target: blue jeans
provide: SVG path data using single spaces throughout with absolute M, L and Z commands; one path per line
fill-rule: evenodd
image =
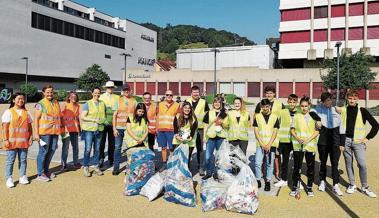
M 28 149 L 14 149 L 10 150 L 7 150 L 6 170 L 5 178 L 7 179 L 11 177 L 12 177 L 14 164 L 16 157 L 17 154 L 18 156 L 19 176 L 21 177 L 25 175 L 26 175 L 27 159 L 27 157 Z
M 118 133 L 119 133 L 118 137 L 115 138 L 115 142 L 114 159 L 114 167 L 113 169 L 118 171 L 119 169 L 121 158 L 121 150 L 123 142 L 123 140 L 125 133 L 126 130 L 122 129 L 117 129 Z
M 259 180 L 262 178 L 262 165 L 264 158 L 265 157 L 266 157 L 265 161 L 266 167 L 266 181 L 271 181 L 273 175 L 275 156 L 275 148 L 271 148 L 270 152 L 265 152 L 260 145 L 256 150 L 255 161 L 255 171 L 256 179 Z
M 54 154 L 56 149 L 57 149 L 58 135 L 40 135 L 40 139 L 46 143 L 47 144 L 43 146 L 39 145 L 39 151 L 37 157 L 37 170 L 38 176 L 42 175 L 44 173 L 48 173 L 49 171 L 49 166 Z
M 71 132 L 70 134 L 69 132 L 69 137 L 62 139 L 62 145 L 61 164 L 64 166 L 68 165 L 67 164 L 68 153 L 69 147 L 70 141 L 71 143 L 71 144 L 73 152 L 73 163 L 76 164 L 78 163 L 78 152 L 79 154 L 78 147 L 78 133 L 76 132 Z
M 85 145 L 83 166 L 86 167 L 88 167 L 90 162 L 90 156 L 92 145 L 94 145 L 94 151 L 93 164 L 96 166 L 98 166 L 99 162 L 100 152 L 100 145 L 102 137 L 102 132 L 96 131 L 83 131 L 85 138 Z
M 211 175 L 213 173 L 214 167 L 214 150 L 218 151 L 224 139 L 223 138 L 219 138 L 217 139 L 208 139 L 206 146 L 205 157 L 206 171 L 207 175 Z

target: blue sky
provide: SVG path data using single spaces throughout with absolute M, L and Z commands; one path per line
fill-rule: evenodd
M 87 6 L 94 7 L 98 10 L 111 15 L 123 18 L 127 18 L 139 23 L 146 22 L 150 22 L 163 27 L 170 23 L 171 25 L 184 24 L 196 25 L 203 27 L 212 27 L 219 30 L 225 30 L 237 33 L 241 36 L 245 36 L 259 44 L 265 43 L 265 39 L 273 36 L 278 37 L 279 15 L 279 0 L 73 0 Z

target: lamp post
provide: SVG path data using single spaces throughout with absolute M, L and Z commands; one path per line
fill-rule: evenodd
M 131 57 L 132 56 L 128 53 L 122 53 L 119 55 L 124 56 L 124 72 L 123 79 L 123 83 L 126 83 L 126 77 L 127 79 L 126 73 L 127 75 L 126 70 L 126 63 L 127 57 Z
M 209 51 L 214 52 L 214 93 L 215 97 L 217 93 L 217 83 L 216 78 L 217 62 L 217 53 L 221 51 L 220 50 L 216 48 L 214 48 Z
M 335 46 L 337 49 L 337 93 L 336 100 L 336 104 L 337 106 L 339 102 L 340 92 L 340 48 L 342 44 L 342 42 L 337 42 L 335 45 Z
M 28 82 L 28 59 L 29 61 L 28 57 L 23 57 L 20 59 L 25 60 L 26 67 L 25 76 L 25 86 L 27 86 Z M 25 95 L 25 104 L 27 101 L 27 92 Z

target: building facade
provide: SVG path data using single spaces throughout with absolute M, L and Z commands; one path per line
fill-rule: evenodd
M 96 64 L 100 65 L 104 71 L 108 73 L 111 79 L 120 83 L 124 77 L 124 58 L 120 53 L 127 53 L 131 55 L 127 60 L 127 68 L 135 68 L 148 71 L 153 70 L 156 57 L 157 44 L 156 40 L 157 36 L 156 32 L 146 28 L 132 21 L 110 16 L 95 9 L 87 7 L 72 1 L 64 0 L 9 0 L 1 2 L 0 13 L 0 86 L 16 88 L 25 81 L 26 64 L 22 57 L 28 57 L 28 66 L 29 82 L 36 84 L 39 89 L 46 83 L 51 83 L 60 88 L 75 89 L 74 80 L 91 65 Z
M 295 1 L 291 0 L 280 0 L 280 8 L 281 18 L 279 30 L 280 34 L 280 38 L 279 59 L 290 61 L 296 59 L 313 61 L 319 59 L 332 58 L 337 56 L 335 45 L 338 41 L 342 42 L 342 52 L 349 54 L 354 53 L 360 50 L 379 58 L 379 0 L 299 0 Z

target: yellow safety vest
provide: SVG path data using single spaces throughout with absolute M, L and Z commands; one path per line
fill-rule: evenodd
M 366 136 L 366 129 L 361 112 L 361 108 L 357 106 L 358 108 L 357 117 L 356 115 L 356 120 L 354 128 L 354 135 L 353 142 L 356 143 L 360 143 Z M 341 115 L 343 128 L 346 130 L 347 120 L 347 107 L 345 106 L 346 107 L 342 107 Z
M 194 136 L 191 141 L 182 142 L 178 141 L 174 135 L 173 142 L 171 142 L 175 145 L 177 145 L 182 144 L 180 143 L 186 144 L 190 147 L 195 147 L 197 135 L 196 130 Z M 191 132 L 190 122 L 189 124 L 189 122 L 184 125 L 184 126 L 179 129 L 179 131 Z M 193 119 L 195 123 L 195 116 Z M 179 116 L 177 116 L 177 119 L 179 119 Z
M 317 131 L 316 128 L 316 123 L 311 117 L 308 123 L 306 123 L 305 119 L 305 115 L 301 113 L 296 113 L 298 114 L 295 114 L 293 122 L 294 122 L 294 128 L 297 136 L 304 140 L 308 139 L 310 137 Z M 318 137 L 316 137 L 307 144 L 303 146 L 303 151 L 312 152 L 316 152 L 317 148 L 317 143 Z M 300 151 L 301 149 L 301 144 L 293 137 L 292 139 L 294 152 L 295 151 Z
M 87 118 L 96 119 L 100 119 L 100 122 L 104 122 L 106 118 L 105 111 L 105 105 L 103 101 L 99 100 L 98 107 L 93 100 L 89 100 L 88 102 L 87 100 L 88 106 L 88 111 Z M 104 130 L 104 126 L 103 124 L 99 124 L 96 122 L 92 121 L 88 121 L 82 120 L 82 129 L 86 131 L 102 131 Z
M 287 109 L 282 109 L 280 112 L 280 117 L 279 115 L 280 121 L 280 126 L 278 134 L 279 141 L 283 143 L 290 143 L 291 141 L 291 132 L 290 134 L 291 121 L 292 121 L 289 109 L 285 108 Z
M 237 115 L 237 111 L 233 110 L 228 113 L 229 126 L 228 137 L 229 142 L 230 141 L 237 140 L 241 140 L 248 141 L 248 137 L 249 119 L 249 114 L 247 111 L 243 113 L 241 113 L 240 121 L 238 122 L 236 117 Z
M 227 130 L 223 129 L 225 128 L 221 126 L 221 131 L 217 132 L 215 123 L 214 123 L 216 119 L 216 110 L 213 109 L 208 112 L 208 116 L 209 120 L 206 135 L 207 138 L 214 138 L 217 136 L 223 138 L 227 138 L 228 135 Z M 228 124 L 228 117 L 226 117 L 221 121 L 223 122 L 223 126 L 227 126 Z
M 99 99 L 103 101 L 105 103 L 106 109 L 106 118 L 108 125 L 112 125 L 113 118 L 113 114 L 115 110 L 115 105 L 118 103 L 120 96 L 119 96 L 115 94 L 111 94 L 109 97 L 107 93 L 103 93 L 100 97 Z
M 279 100 L 275 99 L 274 98 L 273 103 L 271 110 L 271 114 L 275 114 L 278 118 L 280 116 L 280 112 L 282 109 L 282 104 Z M 261 109 L 260 113 L 262 111 Z
M 204 99 L 200 99 L 199 98 L 198 103 L 194 111 L 195 114 L 197 119 L 198 124 L 198 128 L 200 129 L 204 128 L 204 124 L 203 121 L 205 114 L 205 107 L 207 103 Z M 193 105 L 193 101 L 194 102 L 192 98 L 187 98 L 189 99 L 185 100 Z
M 260 113 L 256 115 L 256 119 L 255 117 L 258 126 L 258 130 L 264 144 L 268 144 L 269 143 L 274 132 L 274 127 L 276 122 L 278 118 L 275 114 L 271 114 L 267 123 L 262 114 L 263 113 Z M 279 144 L 279 139 L 280 138 L 276 137 L 271 147 L 275 147 L 277 148 Z M 256 141 L 257 147 L 261 146 L 260 145 L 257 139 Z
M 134 120 L 133 116 L 129 116 L 130 124 L 130 130 L 133 132 L 136 137 L 140 138 L 148 132 L 148 125 L 144 118 L 141 120 L 141 124 L 138 122 L 134 122 Z M 127 147 L 130 148 L 135 146 L 138 145 L 137 141 L 135 140 L 126 132 L 126 134 L 124 134 L 124 141 Z M 146 147 L 147 144 L 147 136 L 143 142 Z

